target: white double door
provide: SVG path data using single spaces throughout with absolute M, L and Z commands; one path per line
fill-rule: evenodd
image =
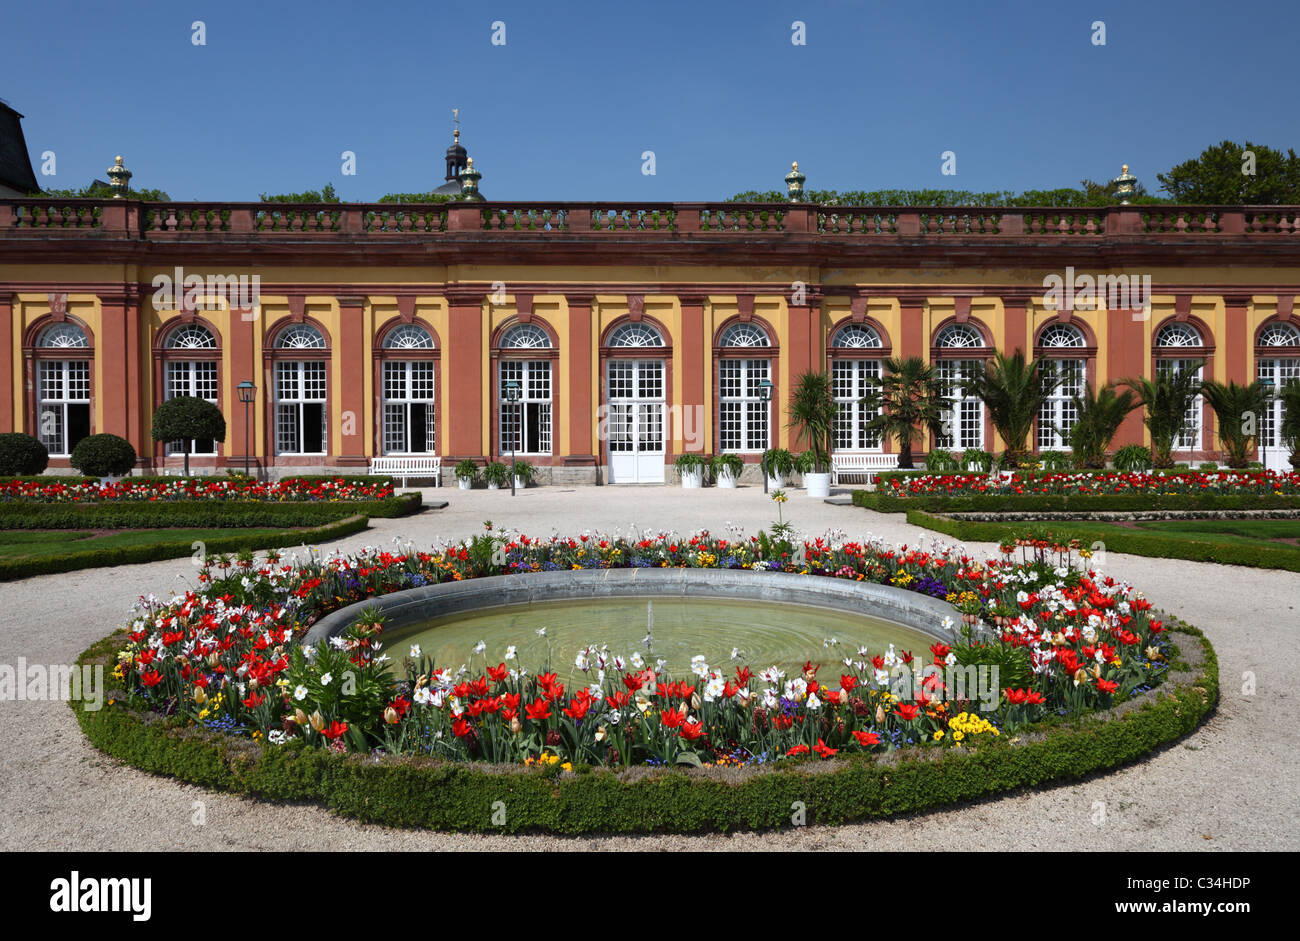
M 663 483 L 665 479 L 665 362 L 660 359 L 616 359 L 607 361 L 606 380 L 608 415 L 607 433 L 608 475 L 610 483 Z

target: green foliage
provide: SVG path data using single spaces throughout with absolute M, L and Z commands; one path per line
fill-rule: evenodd
M 515 460 L 512 474 L 526 485 L 532 481 L 534 477 L 534 470 L 530 462 L 523 460 Z
M 1300 510 L 1300 497 L 1283 495 L 1191 493 L 1129 494 L 1011 494 L 997 493 L 969 496 L 930 495 L 899 497 L 883 492 L 855 490 L 852 495 L 854 505 L 882 512 L 907 512 L 914 508 L 924 511 L 953 513 L 970 512 L 1124 512 L 1154 510 Z
M 39 439 L 23 433 L 13 432 L 0 434 L 0 476 L 24 476 L 41 474 L 48 465 L 49 457 L 47 448 Z
M 1293 204 L 1300 202 L 1300 159 L 1290 148 L 1285 154 L 1266 146 L 1248 142 L 1241 144 L 1226 140 L 1204 150 L 1199 156 L 1174 167 L 1167 173 L 1157 174 L 1157 178 L 1175 202 L 1186 204 L 1236 205 Z M 1246 151 L 1255 154 L 1254 175 L 1244 172 Z
M 731 453 L 722 453 L 712 457 L 709 463 L 715 478 L 722 472 L 726 472 L 735 478 L 739 478 L 744 469 L 744 461 L 739 454 Z
M 465 764 L 413 759 L 360 760 L 298 745 L 265 746 L 169 722 L 147 721 L 119 699 L 98 712 L 71 706 L 84 733 L 95 747 L 137 768 L 203 786 L 272 800 L 317 802 L 340 814 L 390 826 L 493 832 L 695 832 L 791 826 L 791 805 L 800 801 L 807 809 L 807 823 L 825 825 L 912 813 L 1046 783 L 1068 781 L 1127 764 L 1192 732 L 1215 709 L 1220 692 L 1216 652 L 1197 629 L 1181 626 L 1178 641 L 1196 653 L 1195 679 L 1151 695 L 1142 705 L 1120 714 L 1057 722 L 1042 735 L 1012 745 L 1004 741 L 961 750 L 935 751 L 884 764 L 867 755 L 839 759 L 814 773 L 799 763 L 777 770 L 761 768 L 726 777 L 665 767 L 627 775 L 601 769 L 569 774 L 510 768 L 479 769 Z M 78 662 L 105 662 L 121 644 L 121 635 L 91 647 Z M 493 802 L 507 802 L 505 824 L 493 822 Z
M 1280 390 L 1276 393 L 1282 404 L 1283 416 L 1278 430 L 1280 439 L 1284 445 L 1290 449 L 1290 462 L 1295 468 L 1300 469 L 1300 380 L 1292 380 L 1283 384 Z
M 1249 461 L 1249 453 L 1256 439 L 1260 424 L 1271 399 L 1271 388 L 1259 379 L 1245 386 L 1232 381 L 1225 384 L 1211 380 L 1201 384 L 1201 392 L 1206 402 L 1213 408 L 1218 419 L 1218 436 L 1224 451 L 1225 462 L 1230 468 L 1239 469 L 1245 468 Z
M 867 191 L 805 190 L 803 202 L 826 206 L 994 208 L 1009 207 L 1035 208 L 1040 207 L 1081 208 L 1108 206 L 1116 203 L 1112 184 L 1083 180 L 1078 187 L 1043 190 L 981 192 L 945 189 L 924 189 L 920 190 L 888 189 Z M 742 203 L 788 203 L 788 192 L 774 190 L 762 191 L 750 190 L 733 195 L 728 201 Z M 1136 204 L 1166 203 L 1170 200 L 1149 195 L 1140 183 L 1136 186 L 1136 196 L 1130 201 Z
M 204 399 L 192 396 L 177 396 L 163 402 L 154 412 L 151 434 L 154 441 L 183 441 L 186 446 L 184 450 L 184 471 L 187 477 L 189 473 L 189 447 L 195 440 L 208 440 L 223 441 L 226 435 L 226 422 L 219 408 L 214 404 Z
M 384 203 L 427 204 L 455 201 L 457 197 L 454 195 L 430 191 L 426 193 L 388 193 L 378 199 L 377 202 Z
M 794 457 L 788 450 L 781 448 L 770 448 L 764 452 L 760 460 L 760 468 L 767 477 L 787 476 L 794 471 L 795 463 Z
M 85 474 L 93 476 L 117 476 L 129 473 L 135 467 L 137 456 L 134 448 L 126 439 L 110 434 L 95 434 L 83 438 L 75 447 L 70 457 L 70 464 Z
M 1025 648 L 994 643 L 984 646 L 955 645 L 952 650 L 958 663 L 964 666 L 976 666 L 997 667 L 998 672 L 997 689 L 1025 689 L 1030 687 L 1033 679 L 1032 662 Z
M 1173 441 L 1183 429 L 1188 411 L 1202 390 L 1202 383 L 1196 376 L 1204 361 L 1197 360 L 1177 370 L 1158 369 L 1154 378 L 1141 377 L 1123 380 L 1122 384 L 1128 387 L 1135 395 L 1138 405 L 1144 409 L 1144 422 L 1151 435 L 1153 467 L 1166 468 L 1173 465 L 1171 450 Z
M 1068 438 L 1076 466 L 1098 470 L 1105 467 L 1107 449 L 1128 414 L 1139 406 L 1131 391 L 1116 392 L 1113 384 L 1107 384 L 1095 393 L 1091 384 L 1087 384 L 1083 395 L 1072 396 L 1077 418 L 1070 430 Z
M 340 202 L 332 183 L 328 183 L 319 191 L 307 191 L 300 193 L 271 194 L 263 193 L 259 195 L 259 200 L 264 203 L 336 203 Z
M 959 471 L 963 469 L 952 452 L 942 449 L 935 449 L 926 454 L 925 465 L 928 472 L 935 473 L 947 473 Z
M 697 453 L 687 452 L 678 455 L 674 460 L 674 467 L 681 473 L 693 472 L 704 468 L 707 463 L 705 457 Z
M 1062 471 L 1072 469 L 1075 463 L 1075 457 L 1072 453 L 1067 451 L 1045 450 L 1039 454 L 1035 463 L 1044 470 L 1051 471 Z
M 963 451 L 961 457 L 961 465 L 963 470 L 974 467 L 985 473 L 991 472 L 994 462 L 993 456 L 990 452 L 976 448 L 968 448 Z
M 981 399 L 989 413 L 990 421 L 1006 445 L 1005 462 L 1015 465 L 1029 456 L 1028 440 L 1044 399 L 1061 384 L 1062 378 L 1054 371 L 1043 371 L 1040 361 L 1027 361 L 1022 350 L 1018 349 L 1010 356 L 996 350 L 992 358 L 984 367 L 966 371 L 961 380 L 965 392 Z
M 1115 469 L 1127 473 L 1149 470 L 1153 467 L 1153 456 L 1151 450 L 1142 445 L 1130 444 L 1119 448 L 1113 457 L 1113 464 Z
M 476 462 L 469 458 L 459 461 L 455 467 L 455 475 L 459 480 L 468 479 L 473 482 L 479 476 L 479 468 Z
M 790 419 L 789 427 L 795 430 L 800 438 L 806 440 L 813 455 L 812 473 L 825 473 L 830 471 L 831 438 L 838 410 L 833 397 L 829 373 L 809 371 L 798 375 L 787 411 Z
M 109 184 L 99 183 L 76 189 L 55 189 L 29 194 L 29 198 L 46 198 L 54 200 L 65 199 L 111 199 L 115 197 L 115 192 Z M 161 202 L 170 201 L 170 196 L 164 191 L 157 189 L 134 189 L 128 187 L 125 199 Z
M 897 439 L 899 446 L 899 467 L 905 469 L 913 467 L 912 445 L 924 428 L 936 436 L 940 435 L 950 414 L 950 384 L 942 378 L 934 365 L 925 363 L 919 356 L 905 358 L 891 357 L 883 362 L 884 375 L 868 379 L 868 391 L 861 401 L 864 408 L 876 414 L 863 426 L 869 431 Z
M 485 467 L 483 473 L 484 479 L 489 485 L 504 486 L 508 484 L 510 480 L 510 466 L 502 462 L 490 462 Z

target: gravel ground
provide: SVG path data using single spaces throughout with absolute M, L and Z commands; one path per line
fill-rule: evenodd
M 1155 604 L 1205 629 L 1219 653 L 1223 691 L 1219 712 L 1191 737 L 1132 767 L 1080 783 L 984 801 L 974 805 L 896 820 L 758 834 L 628 837 L 479 836 L 396 830 L 354 823 L 314 806 L 273 804 L 210 792 L 121 766 L 86 744 L 66 704 L 0 701 L 0 849 L 122 850 L 385 849 L 866 849 L 1271 850 L 1300 850 L 1300 729 L 1289 709 L 1288 677 L 1300 675 L 1295 635 L 1300 627 L 1300 574 L 1111 554 L 1105 570 L 1138 585 Z M 542 488 L 519 493 L 426 489 L 425 497 L 449 500 L 448 508 L 405 519 L 376 521 L 371 530 L 335 544 L 347 548 L 410 537 L 418 545 L 475 534 L 485 519 L 538 536 L 561 530 L 646 528 L 721 532 L 731 522 L 754 534 L 776 515 L 760 489 L 683 491 L 677 488 Z M 70 663 L 80 651 L 115 628 L 139 594 L 176 591 L 195 570 L 189 559 L 90 570 L 0 584 L 0 663 Z M 903 523 L 901 517 L 814 501 L 793 490 L 784 514 L 807 536 L 833 529 L 915 545 L 934 535 Z M 1242 692 L 1246 673 L 1255 674 L 1255 692 Z M 1104 821 L 1098 824 L 1097 802 L 1104 803 Z M 200 803 L 207 822 L 194 823 Z M 981 555 L 993 547 L 971 546 Z

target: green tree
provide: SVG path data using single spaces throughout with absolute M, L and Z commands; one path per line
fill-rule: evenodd
M 988 411 L 991 423 L 1006 445 L 1005 458 L 1008 464 L 1024 463 L 1030 453 L 1028 441 L 1043 401 L 1063 382 L 1063 376 L 1056 371 L 1043 371 L 1040 361 L 1027 361 L 1023 350 L 1017 349 L 1010 357 L 998 350 L 984 367 L 971 369 L 964 374 L 962 381 L 964 389 L 981 400 Z
M 94 183 L 79 189 L 55 189 L 29 194 L 29 198 L 68 199 L 114 199 L 115 192 L 110 185 L 103 183 Z M 170 202 L 170 196 L 164 191 L 157 189 L 136 189 L 128 188 L 125 198 L 134 200 Z
M 1181 369 L 1157 370 L 1154 379 L 1143 377 L 1122 380 L 1122 384 L 1134 392 L 1138 405 L 1144 409 L 1144 422 L 1151 436 L 1153 466 L 1157 468 L 1173 467 L 1174 461 L 1171 453 L 1173 442 L 1185 426 L 1187 413 L 1202 390 L 1202 383 L 1196 376 L 1204 361 L 1195 361 Z
M 184 443 L 184 472 L 187 477 L 189 473 L 188 461 L 190 446 L 196 440 L 223 440 L 226 435 L 226 422 L 219 409 L 207 400 L 191 396 L 177 396 L 162 403 L 154 413 L 151 435 L 154 441 L 180 441 Z
M 1099 469 L 1105 467 L 1107 449 L 1125 419 L 1139 404 L 1131 391 L 1117 392 L 1113 384 L 1107 384 L 1095 392 L 1089 383 L 1082 394 L 1071 397 L 1078 417 L 1069 430 L 1068 438 L 1076 467 Z
M 936 436 L 943 434 L 945 423 L 949 418 L 951 385 L 938 374 L 936 366 L 926 364 L 919 356 L 902 359 L 891 357 L 885 361 L 883 376 L 869 379 L 869 392 L 861 401 L 864 408 L 877 412 L 865 425 L 867 430 L 895 438 L 899 447 L 899 469 L 913 468 L 912 442 L 926 429 Z
M 1218 420 L 1218 437 L 1224 451 L 1225 463 L 1233 469 L 1246 467 L 1261 422 L 1272 397 L 1271 388 L 1258 379 L 1245 386 L 1232 381 L 1225 384 L 1214 381 L 1203 382 L 1201 391 L 1206 401 L 1214 410 Z
M 831 436 L 838 411 L 832 394 L 830 377 L 827 373 L 808 371 L 796 377 L 794 390 L 788 409 L 790 420 L 789 427 L 796 430 L 801 438 L 806 439 L 813 458 L 813 472 L 826 474 L 830 469 Z
M 1279 429 L 1279 437 L 1283 444 L 1290 449 L 1289 461 L 1294 468 L 1300 471 L 1300 380 L 1292 380 L 1283 384 L 1277 395 L 1282 404 L 1283 414 Z
M 337 203 L 341 202 L 331 182 L 326 184 L 320 191 L 308 191 L 300 193 L 280 194 L 271 194 L 263 193 L 259 195 L 259 201 L 266 203 Z
M 1197 157 L 1176 166 L 1165 174 L 1157 174 L 1157 178 L 1176 203 L 1187 204 L 1292 204 L 1300 200 L 1300 163 L 1293 149 L 1284 154 L 1269 147 L 1248 142 L 1241 144 L 1226 140 L 1205 150 Z M 1246 153 L 1254 153 L 1254 174 L 1246 173 Z

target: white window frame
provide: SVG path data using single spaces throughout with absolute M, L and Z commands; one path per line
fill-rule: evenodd
M 275 387 L 275 434 L 276 454 L 287 456 L 323 456 L 329 454 L 328 425 L 328 362 L 321 360 L 294 360 L 277 360 L 274 371 Z M 319 405 L 321 412 L 321 451 L 305 451 L 303 432 L 305 425 L 304 417 L 307 407 Z M 284 396 L 285 378 L 290 374 L 294 375 L 293 395 Z M 319 390 L 319 395 L 307 395 L 308 380 Z M 292 435 L 294 448 L 285 448 L 286 432 Z
M 501 359 L 498 364 L 498 434 L 500 454 L 512 453 L 523 456 L 550 456 L 553 452 L 553 373 L 551 360 L 512 359 Z M 520 398 L 512 403 L 507 400 L 506 383 L 512 381 L 519 384 Z M 525 451 L 525 446 L 534 437 L 538 448 Z
M 218 406 L 218 362 L 211 360 L 164 359 L 164 394 L 165 400 L 183 396 L 190 396 L 203 399 Z M 166 443 L 166 454 L 171 457 L 184 455 L 187 447 L 191 456 L 215 456 L 218 450 L 217 441 L 213 439 L 210 450 L 199 450 L 199 441 L 170 441 Z M 211 395 L 201 394 L 201 385 L 210 385 Z M 201 366 L 204 372 L 210 371 L 210 378 L 198 376 Z M 178 378 L 182 379 L 178 387 Z
M 880 453 L 883 449 L 883 441 L 879 432 L 868 432 L 863 426 L 878 414 L 878 409 L 867 408 L 861 401 L 874 386 L 869 380 L 882 377 L 882 360 L 869 358 L 831 357 L 831 379 L 832 395 L 837 407 L 837 413 L 832 435 L 832 453 Z
M 1062 370 L 1067 370 L 1066 382 L 1058 385 L 1043 401 L 1039 411 L 1037 435 L 1038 452 L 1069 450 L 1069 432 L 1078 417 L 1073 401 L 1074 396 L 1084 394 L 1086 382 L 1086 359 L 1052 357 L 1043 359 L 1044 371 L 1049 367 L 1058 372 Z M 1043 377 L 1048 378 L 1045 371 Z
M 437 453 L 436 417 L 436 389 L 437 375 L 436 360 L 383 360 L 380 375 L 382 398 L 381 410 L 383 455 L 428 455 Z M 412 450 L 413 410 L 420 405 L 425 407 L 425 449 L 420 451 Z M 427 394 L 417 394 L 423 387 Z
M 735 356 L 722 356 L 718 363 L 719 449 L 722 453 L 760 454 L 770 447 L 770 402 L 763 400 L 761 382 L 770 381 L 771 361 L 766 358 L 743 358 Z
M 90 360 L 57 360 L 39 359 L 37 363 L 37 426 L 38 436 L 52 457 L 69 457 L 73 447 L 68 438 L 68 411 L 71 406 L 86 406 L 88 415 L 87 428 L 93 416 L 89 416 L 90 400 Z M 46 434 L 46 422 L 49 415 L 56 416 L 55 429 Z M 55 395 L 46 394 L 52 387 L 57 391 Z M 85 389 L 84 397 L 73 393 Z

